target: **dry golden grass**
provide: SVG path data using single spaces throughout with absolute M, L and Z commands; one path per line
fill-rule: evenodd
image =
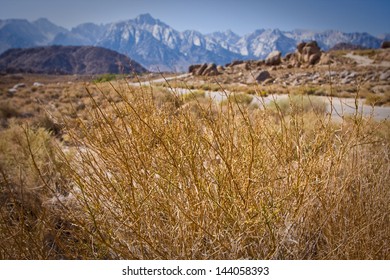
M 1 160 L 0 259 L 48 259 L 57 258 L 74 259 L 368 259 L 390 259 L 389 236 L 390 185 L 389 162 L 390 136 L 388 122 L 379 123 L 356 115 L 337 123 L 332 122 L 330 117 L 317 110 L 299 110 L 286 115 L 276 103 L 275 109 L 251 110 L 243 103 L 231 98 L 222 105 L 203 98 L 191 98 L 188 103 L 180 96 L 150 87 L 134 88 L 121 83 L 99 85 L 88 90 L 89 102 L 84 110 L 70 116 L 63 113 L 60 118 L 67 141 L 66 147 L 42 129 L 11 124 L 0 135 Z

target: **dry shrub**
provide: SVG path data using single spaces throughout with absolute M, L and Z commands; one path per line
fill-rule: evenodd
M 181 97 L 184 102 L 189 102 L 195 99 L 204 98 L 205 98 L 205 91 L 201 90 L 194 90 L 192 91 L 187 92 L 189 93 L 183 94 L 182 93 Z
M 327 103 L 319 98 L 315 97 L 308 96 L 302 95 L 290 95 L 289 97 L 280 100 L 272 101 L 269 107 L 285 116 L 290 115 L 295 115 L 302 114 L 310 112 L 313 112 L 319 115 L 325 114 L 327 110 Z
M 44 223 L 29 240 L 26 230 L 10 236 L 7 231 L 11 226 L 5 224 L 6 209 L 1 210 L 2 219 L 0 255 L 4 258 L 70 258 L 152 259 L 389 259 L 389 208 L 390 192 L 388 124 L 364 119 L 358 115 L 335 124 L 329 117 L 314 111 L 287 115 L 280 110 L 249 110 L 240 103 L 230 100 L 224 107 L 211 102 L 202 104 L 196 99 L 191 101 L 192 106 L 198 102 L 196 115 L 190 106 L 165 97 L 161 99 L 150 89 L 127 88 L 116 92 L 122 101 L 104 108 L 96 104 L 88 119 L 78 119 L 79 125 L 68 129 L 71 147 L 66 149 L 58 147 L 55 155 L 60 164 L 51 161 L 61 178 L 67 178 L 67 191 L 61 198 L 57 193 L 51 207 L 50 218 L 57 221 L 48 229 Z M 25 254 L 19 242 L 42 244 L 39 229 L 55 237 L 46 239 L 52 254 Z M 27 172 L 46 174 L 43 167 L 38 165 Z M 8 249 L 9 239 L 17 245 L 12 252 Z M 41 219 L 43 210 L 39 210 L 37 221 Z M 40 176 L 41 180 L 48 182 L 48 178 Z M 105 92 L 106 99 L 112 94 Z M 46 189 L 52 184 L 44 183 Z
M 383 94 L 369 94 L 366 98 L 366 99 L 365 103 L 369 105 L 374 106 L 389 105 L 390 103 L 390 93 L 387 92 Z
M 9 128 L 0 132 L 0 199 L 1 203 L 0 218 L 0 259 L 44 259 L 48 257 L 48 252 L 43 245 L 43 238 L 48 226 L 48 212 L 43 206 L 44 200 L 51 196 L 53 192 L 61 191 L 63 181 L 55 171 L 56 162 L 53 141 L 48 133 L 42 129 L 35 130 L 11 124 Z
M 38 116 L 35 120 L 35 124 L 39 127 L 41 127 L 43 128 L 49 132 L 56 136 L 60 136 L 62 132 L 62 125 L 56 120 L 51 116 L 47 114 L 46 114 Z
M 8 125 L 8 120 L 12 118 L 16 118 L 20 116 L 20 112 L 9 102 L 1 102 L 0 105 L 0 126 L 3 127 L 7 127 Z
M 253 98 L 254 97 L 245 93 L 232 93 L 227 96 L 227 99 L 226 99 L 221 102 L 223 106 L 224 105 L 234 103 L 236 103 L 244 105 L 248 105 L 252 102 Z

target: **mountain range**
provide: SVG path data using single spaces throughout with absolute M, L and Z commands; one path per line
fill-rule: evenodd
M 367 33 L 346 33 L 334 30 L 319 32 L 304 30 L 282 31 L 278 29 L 259 29 L 247 35 L 240 36 L 229 30 L 224 32 L 216 32 L 209 34 L 202 34 L 194 30 L 179 32 L 160 20 L 154 18 L 149 14 L 143 14 L 134 19 L 106 24 L 83 23 L 69 30 L 54 24 L 46 19 L 41 19 L 31 22 L 21 19 L 14 19 L 0 20 L 0 53 L 12 48 L 22 48 L 52 45 L 75 46 L 97 46 L 107 48 L 129 56 L 150 70 L 171 71 L 184 71 L 192 64 L 211 62 L 218 64 L 225 64 L 234 60 L 245 59 L 263 59 L 271 52 L 275 50 L 281 51 L 283 55 L 294 51 L 298 43 L 302 41 L 316 40 L 321 49 L 326 50 L 339 43 L 347 43 L 368 48 L 378 48 L 383 40 L 390 40 L 390 33 L 379 38 Z

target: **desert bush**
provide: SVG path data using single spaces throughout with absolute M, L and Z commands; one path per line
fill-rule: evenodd
M 92 81 L 95 83 L 99 83 L 112 81 L 116 79 L 118 75 L 114 74 L 106 73 L 108 74 L 103 74 L 99 76 Z
M 183 103 L 183 99 L 181 98 L 179 94 L 176 94 L 168 89 L 163 88 L 161 89 L 157 89 L 157 92 L 153 93 L 152 91 L 152 97 L 155 103 L 158 107 L 167 107 L 167 110 L 175 110 L 180 107 Z M 143 92 L 148 92 L 149 90 L 153 91 L 153 87 L 152 89 L 148 88 L 143 88 Z
M 220 104 L 224 105 L 232 103 L 245 105 L 249 105 L 252 101 L 253 100 L 253 96 L 243 93 L 232 93 L 227 96 L 227 99 L 223 100 Z
M 220 85 L 216 84 L 213 84 L 208 83 L 201 85 L 201 89 L 207 91 L 217 91 L 221 90 L 221 89 Z
M 273 109 L 278 111 L 285 116 L 289 115 L 293 115 L 302 114 L 313 111 L 317 114 L 324 114 L 327 110 L 327 106 L 326 102 L 318 98 L 300 95 L 292 95 L 287 98 L 279 99 L 281 100 L 272 101 L 269 107 Z
M 20 114 L 16 108 L 11 104 L 8 102 L 1 102 L 0 105 L 0 119 L 7 119 L 11 118 L 18 117 Z
M 193 90 L 195 91 L 191 91 L 188 93 L 180 95 L 184 102 L 187 102 L 196 99 L 201 98 L 205 98 L 205 91 L 201 90 Z
M 10 127 L 0 132 L 0 154 L 2 155 L 0 159 L 0 170 L 3 175 L 3 179 L 9 182 L 13 181 L 12 185 L 20 185 L 24 183 L 29 184 L 29 187 L 33 188 L 41 185 L 37 174 L 38 170 L 33 169 L 36 164 L 43 173 L 48 172 L 50 168 L 47 167 L 49 158 L 53 157 L 53 147 L 50 136 L 44 129 L 37 129 L 36 131 L 16 125 L 11 124 Z M 34 156 L 34 162 L 29 152 L 33 152 Z M 20 173 L 20 169 L 26 171 L 26 173 Z M 5 176 L 9 173 L 9 177 Z
M 68 127 L 69 147 L 56 147 L 53 160 L 30 166 L 25 172 L 39 175 L 37 184 L 49 190 L 52 185 L 45 163 L 51 162 L 59 178 L 66 178 L 68 187 L 61 200 L 57 194 L 51 208 L 38 208 L 36 234 L 29 236 L 27 230 L 8 235 L 7 209 L 1 208 L 0 254 L 2 258 L 67 258 L 120 259 L 388 259 L 390 255 L 388 243 L 390 234 L 389 223 L 390 176 L 388 172 L 390 140 L 387 131 L 389 123 L 379 123 L 356 115 L 334 124 L 329 116 L 300 108 L 299 113 L 286 115 L 281 109 L 248 110 L 230 98 L 224 106 L 196 99 L 186 104 L 177 103 L 173 108 L 164 104 L 175 104 L 176 96 L 169 98 L 150 88 L 130 88 L 115 92 L 123 101 L 103 107 L 98 105 L 91 94 L 92 101 L 95 105 L 88 118 L 79 118 L 77 127 Z M 30 242 L 40 254 L 25 253 Z M 196 115 L 188 104 L 198 104 Z M 43 248 L 52 248 L 49 256 Z M 292 102 L 289 106 L 306 107 Z M 7 168 L 2 168 L 3 174 L 8 174 Z M 40 237 L 49 230 L 46 239 Z M 36 154 L 35 149 L 29 149 L 32 155 Z M 102 93 L 106 98 L 111 94 Z
M 40 116 L 36 118 L 34 124 L 39 127 L 41 127 L 48 131 L 49 132 L 53 133 L 53 135 L 58 136 L 60 136 L 62 132 L 63 127 L 64 126 L 60 124 L 58 120 L 54 120 L 54 118 L 46 113 L 46 114 Z
M 245 93 L 249 95 L 255 95 L 256 93 L 256 89 L 252 88 L 250 88 L 246 90 Z
M 50 232 L 60 233 L 61 229 L 56 229 L 52 221 L 56 218 L 51 214 L 56 210 L 50 206 L 49 200 L 67 193 L 68 186 L 66 178 L 61 177 L 57 171 L 60 166 L 55 154 L 55 144 L 49 133 L 41 128 L 37 129 L 11 124 L 10 127 L 0 132 L 0 250 L 0 259 L 38 259 L 57 258 L 53 253 L 54 248 L 45 243 L 45 239 Z
M 291 94 L 298 95 L 313 95 L 324 96 L 328 95 L 327 90 L 323 88 L 317 87 L 300 87 L 291 92 L 293 93 Z
M 262 90 L 256 93 L 258 94 L 256 95 L 266 97 L 270 94 L 266 91 L 264 90 Z
M 9 119 L 18 117 L 21 115 L 18 109 L 14 108 L 16 107 L 14 106 L 8 102 L 1 102 L 0 105 L 0 127 L 7 127 Z
M 376 94 L 373 93 L 366 95 L 366 98 L 365 103 L 372 106 L 379 106 L 387 104 L 390 104 L 390 94 L 387 93 L 383 94 Z

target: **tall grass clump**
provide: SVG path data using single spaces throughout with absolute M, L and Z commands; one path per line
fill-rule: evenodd
M 280 113 L 284 115 L 294 115 L 306 113 L 311 112 L 321 115 L 325 114 L 327 110 L 327 106 L 328 106 L 326 102 L 317 97 L 313 97 L 304 95 L 291 95 L 285 98 L 278 100 L 274 100 L 270 103 L 269 107 L 274 110 L 279 114 Z
M 205 98 L 205 91 L 201 90 L 195 90 L 193 91 L 189 91 L 188 93 L 182 94 L 182 97 L 183 101 L 187 102 L 200 98 Z
M 58 256 L 51 240 L 53 240 L 61 235 L 61 217 L 64 213 L 60 211 L 61 205 L 53 198 L 70 194 L 67 189 L 68 183 L 66 177 L 56 171 L 62 165 L 57 159 L 54 140 L 48 132 L 41 128 L 34 128 L 12 124 L 8 128 L 0 132 L 0 259 L 40 259 L 57 258 Z
M 229 94 L 226 99 L 221 102 L 223 106 L 224 105 L 231 104 L 233 103 L 236 103 L 244 105 L 248 105 L 252 102 L 253 98 L 254 97 L 245 93 L 231 93 L 233 94 Z
M 8 126 L 8 120 L 12 118 L 16 118 L 20 116 L 20 112 L 13 105 L 9 103 L 1 102 L 0 105 L 0 127 L 4 127 Z
M 246 104 L 229 99 L 225 104 L 199 103 L 197 115 L 175 94 L 169 99 L 150 88 L 134 88 L 130 87 L 100 92 L 107 101 L 106 106 L 96 104 L 94 94 L 89 94 L 95 106 L 90 110 L 88 118 L 77 118 L 77 125 L 69 125 L 70 120 L 64 116 L 65 130 L 70 139 L 68 148 L 57 145 L 51 160 L 43 161 L 53 166 L 58 178 L 67 178 L 57 183 L 64 191 L 56 190 L 46 166 L 32 163 L 28 172 L 36 175 L 37 185 L 47 192 L 38 203 L 36 218 L 36 234 L 30 237 L 28 231 L 9 232 L 13 227 L 8 221 L 12 207 L 1 208 L 2 225 L 1 229 L 0 254 L 1 258 L 187 259 L 389 259 L 389 210 L 390 192 L 388 123 L 379 123 L 358 115 L 335 124 L 328 116 L 315 110 L 286 115 L 278 105 L 275 110 L 249 110 Z M 21 242 L 37 244 L 37 253 L 25 253 Z M 36 151 L 31 149 L 30 159 L 26 153 L 26 161 L 37 160 Z M 7 167 L 2 167 L 3 178 L 9 178 Z M 120 97 L 120 102 L 109 102 L 113 95 Z M 8 183 L 3 179 L 1 192 Z M 18 223 L 23 224 L 20 211 Z M 8 249 L 10 244 L 14 244 L 13 250 Z

